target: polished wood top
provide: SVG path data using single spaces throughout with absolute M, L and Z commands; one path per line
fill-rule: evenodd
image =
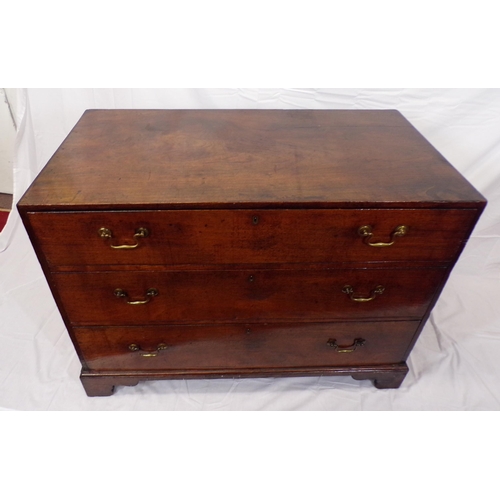
M 48 209 L 190 208 L 251 207 L 269 208 L 375 206 L 447 206 L 476 207 L 484 205 L 484 199 L 398 111 L 389 110 L 87 110 L 80 120 L 19 203 L 20 210 L 31 208 Z

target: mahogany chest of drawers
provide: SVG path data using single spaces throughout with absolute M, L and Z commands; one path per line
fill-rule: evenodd
M 139 381 L 172 378 L 350 375 L 357 379 L 372 379 L 378 388 L 399 388 L 408 370 L 406 359 L 487 201 L 396 111 L 264 110 L 89 110 L 82 117 L 17 205 L 82 365 L 81 379 L 88 396 L 110 395 L 116 385 L 136 385 Z

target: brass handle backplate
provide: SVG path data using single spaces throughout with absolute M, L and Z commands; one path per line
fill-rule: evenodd
M 168 349 L 167 345 L 163 343 L 158 344 L 155 350 L 151 351 L 147 351 L 142 349 L 138 344 L 133 343 L 128 346 L 128 349 L 133 352 L 137 352 L 143 357 L 155 357 L 162 351 Z
M 408 227 L 404 225 L 397 226 L 391 234 L 391 238 L 389 242 L 374 242 L 370 241 L 373 236 L 373 230 L 370 225 L 361 226 L 358 230 L 358 235 L 364 238 L 363 241 L 366 244 L 373 247 L 387 247 L 393 245 L 396 237 L 401 237 L 407 234 L 408 230 Z
M 146 299 L 142 300 L 133 300 L 135 301 L 128 300 L 128 293 L 122 289 L 118 288 L 114 290 L 114 295 L 119 298 L 124 298 L 126 303 L 130 305 L 139 305 L 146 304 L 150 302 L 151 298 L 157 296 L 159 293 L 156 288 L 149 288 L 146 292 Z
M 353 344 L 352 344 L 348 346 L 339 346 L 336 341 L 335 339 L 329 339 L 327 343 L 327 345 L 331 347 L 339 353 L 350 353 L 354 352 L 357 348 L 362 346 L 366 343 L 365 339 L 359 338 L 358 338 L 354 340 Z
M 149 231 L 145 228 L 140 228 L 135 231 L 133 237 L 136 242 L 135 244 L 127 244 L 115 245 L 111 243 L 113 236 L 112 231 L 106 228 L 100 228 L 98 232 L 99 236 L 104 239 L 110 239 L 110 247 L 114 249 L 133 249 L 138 247 L 140 242 L 138 238 L 144 238 L 149 236 Z
M 377 285 L 371 292 L 370 297 L 360 297 L 354 296 L 354 291 L 353 287 L 349 285 L 345 285 L 342 290 L 343 293 L 349 295 L 350 299 L 356 302 L 368 302 L 374 300 L 377 296 L 382 294 L 386 289 L 381 285 Z

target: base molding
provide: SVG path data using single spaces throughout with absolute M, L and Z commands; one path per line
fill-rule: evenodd
M 158 372 L 96 372 L 82 370 L 80 379 L 88 397 L 101 396 L 109 396 L 113 394 L 115 386 L 134 386 L 143 381 L 177 379 L 240 378 L 283 377 L 308 376 L 350 376 L 356 380 L 372 380 L 375 387 L 379 389 L 399 388 L 408 372 L 408 365 L 404 362 L 398 364 L 365 366 L 361 367 L 313 367 L 264 369 L 216 370 L 174 370 Z

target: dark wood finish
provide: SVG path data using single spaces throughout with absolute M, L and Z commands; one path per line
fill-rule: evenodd
M 179 369 L 191 370 L 208 369 L 295 367 L 352 366 L 398 363 L 404 361 L 406 349 L 420 322 L 389 322 L 331 323 L 253 324 L 232 324 L 197 326 L 162 325 L 155 327 L 148 326 L 136 327 L 106 327 L 74 328 L 75 334 L 89 369 L 99 371 L 137 370 L 141 371 Z M 354 347 L 354 341 L 359 338 L 365 341 L 363 345 Z M 340 348 L 334 348 L 327 343 L 334 339 Z M 140 349 L 131 352 L 129 345 L 137 345 Z M 160 344 L 165 344 L 166 349 L 158 350 Z M 154 356 L 143 356 L 143 354 L 157 354 Z
M 119 380 L 112 379 L 106 376 L 102 377 L 87 373 L 81 373 L 80 379 L 87 395 L 90 397 L 105 396 L 110 396 L 114 393 L 115 385 L 119 384 L 122 385 L 136 385 L 139 383 L 140 379 L 134 379 L 137 381 L 126 384 L 127 379 Z
M 356 380 L 372 380 L 374 385 L 378 389 L 392 389 L 399 388 L 401 385 L 408 372 L 408 368 L 405 362 L 400 364 L 393 366 L 388 369 L 383 369 L 377 370 L 377 368 L 372 369 L 371 371 L 367 370 L 361 373 L 357 373 L 350 375 Z
M 408 370 L 406 360 L 487 201 L 396 111 L 214 110 L 95 110 L 87 111 L 18 204 L 18 208 L 82 364 L 81 382 L 89 396 L 111 395 L 116 385 L 134 385 L 141 381 L 171 378 L 349 375 L 359 380 L 371 379 L 378 388 L 399 388 Z M 371 247 L 358 233 L 359 226 L 372 225 L 374 242 L 390 242 L 395 226 L 406 225 L 409 231 L 388 247 Z M 127 291 L 129 301 L 145 300 L 149 287 L 159 291 L 147 304 L 131 305 L 113 294 L 117 288 Z M 385 291 L 370 302 L 354 302 L 342 288 L 351 285 L 355 298 L 368 298 L 379 284 Z M 108 228 L 114 237 L 105 240 L 99 236 L 99 228 Z M 133 238 L 139 228 L 148 228 L 148 237 Z M 136 244 L 135 249 L 112 249 L 110 245 Z
M 142 272 L 72 273 L 55 273 L 53 278 L 67 313 L 74 325 L 133 325 L 166 323 L 276 321 L 286 320 L 309 321 L 345 319 L 405 318 L 418 319 L 424 314 L 444 276 L 445 268 L 430 269 L 394 269 L 389 272 L 385 269 L 332 269 L 323 271 L 311 270 L 282 270 Z M 369 297 L 378 284 L 385 287 L 384 293 L 365 303 L 354 302 L 342 289 L 347 285 L 352 285 L 356 297 Z M 119 289 L 128 292 L 128 301 L 142 301 L 147 299 L 146 291 L 154 287 L 159 293 L 146 304 L 128 305 L 125 298 L 115 297 L 114 290 Z
M 175 370 L 152 372 L 128 371 L 114 372 L 93 372 L 82 370 L 80 378 L 88 396 L 108 396 L 114 393 L 115 386 L 134 386 L 141 382 L 166 379 L 192 379 L 203 378 L 212 379 L 235 378 L 286 377 L 313 376 L 350 376 L 356 380 L 371 380 L 377 389 L 399 388 L 409 370 L 406 362 L 396 364 L 372 365 L 349 367 L 309 367 L 293 368 L 247 369 L 241 368 L 237 370 L 232 369 L 228 370 L 217 369 L 213 370 Z
M 419 204 L 477 207 L 484 199 L 415 129 L 398 111 L 258 110 L 89 110 L 84 115 L 50 161 L 19 206 L 60 210 L 100 208 L 110 209 L 155 206 L 181 208 L 227 206 L 271 207 L 358 204 L 363 203 L 367 206 Z
M 42 212 L 30 214 L 30 221 L 48 264 L 53 267 L 64 266 L 137 264 L 144 265 L 221 264 L 264 264 L 318 262 L 368 262 L 421 260 L 450 262 L 455 259 L 461 242 L 467 237 L 476 217 L 476 210 L 312 210 L 181 210 L 175 211 L 64 213 Z M 357 230 L 366 224 L 373 227 L 374 241 L 389 242 L 394 229 L 400 225 L 406 225 L 409 233 L 397 239 L 392 246 L 379 248 L 366 245 Z M 133 236 L 136 230 L 143 227 L 149 230 L 149 237 L 137 239 L 138 245 L 135 249 L 113 249 L 110 245 L 136 244 Z M 112 230 L 113 239 L 102 239 L 97 232 L 102 227 Z

